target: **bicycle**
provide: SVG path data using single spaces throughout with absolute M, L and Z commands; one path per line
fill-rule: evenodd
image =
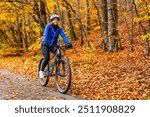
M 51 57 L 46 67 L 45 68 L 44 73 L 45 71 L 45 76 L 42 80 L 39 76 L 39 71 L 41 70 L 41 66 L 43 59 L 43 57 L 40 61 L 38 71 L 38 76 L 39 82 L 42 86 L 46 86 L 48 84 L 49 80 L 53 73 L 54 72 L 56 87 L 59 92 L 63 94 L 64 94 L 69 90 L 71 83 L 71 76 L 72 76 L 71 72 L 71 68 L 68 60 L 61 54 L 61 50 L 64 51 L 67 49 L 66 47 L 64 48 L 57 45 L 57 50 L 52 58 Z M 54 62 L 51 62 L 51 61 L 55 56 Z M 64 82 L 62 81 L 67 80 Z

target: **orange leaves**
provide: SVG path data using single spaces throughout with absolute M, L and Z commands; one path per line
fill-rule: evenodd
M 96 34 L 92 34 L 89 37 L 93 45 L 91 51 L 85 46 L 80 47 L 77 40 L 75 43 L 75 47 L 77 52 L 75 53 L 71 50 L 66 52 L 66 56 L 68 56 L 71 65 L 72 71 L 72 83 L 71 88 L 69 94 L 77 96 L 80 98 L 91 99 L 150 99 L 150 89 L 149 73 L 147 67 L 150 60 L 143 57 L 144 49 L 143 45 L 135 45 L 136 50 L 131 53 L 128 48 L 122 51 L 115 53 L 106 53 L 100 49 L 98 43 L 101 38 Z M 5 68 L 9 69 L 21 74 L 24 74 L 31 77 L 37 82 L 37 71 L 38 63 L 41 57 L 40 54 L 36 56 L 20 57 L 16 57 L 0 58 L 1 65 L 0 68 Z M 53 77 L 50 81 L 49 85 L 54 86 L 54 82 Z M 92 55 L 88 58 L 87 55 L 91 55 Z

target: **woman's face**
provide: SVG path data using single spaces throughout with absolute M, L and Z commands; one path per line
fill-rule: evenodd
M 59 19 L 58 18 L 54 18 L 52 22 L 54 25 L 58 25 L 59 21 Z

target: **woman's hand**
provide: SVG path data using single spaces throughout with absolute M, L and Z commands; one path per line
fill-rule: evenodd
M 67 49 L 72 48 L 73 48 L 72 44 L 71 43 L 67 45 L 66 46 Z

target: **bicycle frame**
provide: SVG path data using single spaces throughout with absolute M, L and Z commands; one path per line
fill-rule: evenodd
M 43 81 L 43 79 L 39 78 L 39 81 L 42 86 L 46 86 L 47 85 L 49 81 L 49 77 L 52 76 L 53 72 L 54 72 L 56 84 L 56 86 L 59 92 L 64 94 L 68 91 L 71 84 L 71 70 L 70 65 L 68 60 L 64 58 L 65 57 L 61 54 L 61 50 L 65 51 L 67 48 L 65 50 L 59 46 L 55 46 L 58 47 L 55 49 L 57 49 L 55 53 L 54 52 L 54 56 L 49 60 L 48 67 L 47 74 L 45 78 L 47 79 Z M 60 85 L 61 81 L 60 83 L 58 79 L 62 79 L 63 77 L 63 80 L 67 80 L 65 88 L 61 87 L 63 85 Z M 39 72 L 40 70 L 42 61 L 44 60 L 42 58 L 39 65 Z M 54 57 L 54 61 L 50 61 L 53 59 Z M 67 68 L 67 72 L 66 71 Z M 67 75 L 65 74 L 67 73 Z
M 58 70 L 58 65 L 57 64 L 58 60 L 62 58 L 64 56 L 61 54 L 61 50 L 65 51 L 65 49 L 61 48 L 58 44 L 57 47 L 56 45 L 57 49 L 53 57 L 50 59 L 50 64 L 53 63 L 53 64 L 52 68 L 53 66 L 52 71 L 52 73 L 50 70 L 49 72 L 51 72 L 50 74 L 48 75 L 52 75 L 52 74 L 54 66 L 56 67 L 56 70 Z M 55 57 L 55 58 L 54 62 L 51 62 L 51 61 L 54 57 Z

